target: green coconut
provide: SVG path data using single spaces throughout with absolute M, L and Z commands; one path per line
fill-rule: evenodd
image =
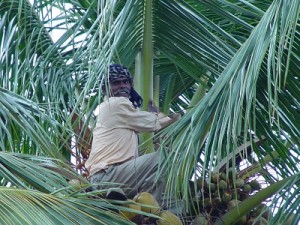
M 228 179 L 226 175 L 226 173 L 222 172 L 221 172 L 219 176 L 219 179 L 222 180 L 227 181 Z
M 157 201 L 152 194 L 151 194 L 147 192 L 142 192 L 138 194 L 132 199 L 135 201 L 135 202 L 141 204 L 141 210 L 144 212 L 153 214 L 158 215 L 159 215 L 160 211 L 160 207 Z
M 232 198 L 232 194 L 229 192 L 224 192 L 222 198 L 222 202 L 224 203 L 228 203 Z
M 260 190 L 261 188 L 261 184 L 256 180 L 252 180 L 250 183 L 251 188 L 254 190 Z
M 69 184 L 77 190 L 81 189 L 83 186 L 80 180 L 76 179 L 70 179 L 72 180 L 68 181 Z
M 228 204 L 228 209 L 231 209 L 237 206 L 241 201 L 240 201 L 236 199 L 233 199 L 229 201 Z
M 243 188 L 243 192 L 248 193 L 250 193 L 252 189 L 250 184 L 245 184 Z
M 197 215 L 195 219 L 194 219 L 190 225 L 207 225 L 209 224 L 208 221 L 203 214 L 199 214 L 201 215 Z
M 130 220 L 131 220 L 137 216 L 138 214 L 139 216 L 138 212 L 134 212 L 130 210 L 142 211 L 141 210 L 141 206 L 137 204 L 136 204 L 133 200 L 132 203 L 130 203 L 122 205 L 124 207 L 128 208 L 129 210 L 130 211 L 124 210 L 120 210 L 119 214 L 120 214 L 126 218 Z
M 240 193 L 239 193 L 234 190 L 233 190 L 232 194 L 232 198 L 235 199 L 241 200 L 240 197 Z
M 214 173 L 212 176 L 211 181 L 216 184 L 219 180 L 219 174 L 218 173 Z
M 212 204 L 212 199 L 210 198 L 204 198 L 203 202 L 203 206 L 206 207 L 210 207 Z
M 161 213 L 159 215 L 160 218 L 157 221 L 157 225 L 183 225 L 183 224 L 180 219 L 176 215 L 169 211 L 165 210 L 163 211 L 161 211 Z
M 214 197 L 212 203 L 213 201 L 213 204 L 217 205 L 221 203 L 222 202 L 222 198 L 220 197 Z
M 223 180 L 220 180 L 217 185 L 219 190 L 226 190 L 228 187 L 227 182 Z
M 245 184 L 245 181 L 242 179 L 237 179 L 235 185 L 236 183 L 236 187 L 239 188 L 243 188 Z

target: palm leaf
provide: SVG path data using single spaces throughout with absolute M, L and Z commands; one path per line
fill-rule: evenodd
M 173 183 L 176 190 L 182 191 L 184 198 L 188 199 L 187 190 L 187 182 L 195 171 L 209 177 L 210 171 L 236 152 L 239 146 L 258 137 L 266 137 L 262 146 L 253 146 L 253 154 L 243 156 L 248 163 L 256 165 L 264 165 L 268 156 L 277 155 L 261 171 L 269 183 L 277 182 L 279 178 L 268 172 L 268 168 L 272 168 L 282 177 L 288 177 L 296 174 L 299 169 L 297 165 L 299 134 L 299 75 L 299 35 L 298 14 L 299 4 L 296 0 L 282 1 L 198 1 L 194 0 L 182 1 L 167 1 L 155 0 L 153 4 L 153 51 L 154 55 L 153 74 L 160 79 L 160 106 L 166 112 L 180 111 L 184 115 L 180 122 L 163 132 L 165 138 L 164 147 L 170 151 L 168 160 L 174 165 L 169 167 L 169 184 Z M 112 61 L 126 64 L 137 77 L 134 69 L 136 57 L 143 46 L 144 12 L 145 1 L 90 1 L 86 0 L 74 1 L 34 1 L 32 6 L 26 1 L 7 0 L 0 3 L 0 14 L 1 18 L 0 79 L 3 89 L 2 94 L 8 91 L 1 103 L 4 107 L 1 111 L 1 134 L 5 134 L 5 140 L 1 145 L 1 149 L 12 150 L 35 154 L 39 152 L 61 158 L 59 151 L 66 155 L 67 160 L 72 153 L 80 160 L 80 151 L 76 146 L 95 124 L 94 111 L 101 100 L 101 91 L 99 87 L 107 77 L 107 65 Z M 65 31 L 58 40 L 54 41 L 48 35 L 59 30 Z M 203 98 L 196 98 L 199 85 L 203 85 L 207 92 Z M 52 14 L 52 9 L 60 9 L 60 14 L 56 15 Z M 225 167 L 234 166 L 236 162 L 228 161 Z M 200 99 L 198 104 L 191 103 L 191 99 Z M 9 95 L 14 96 L 13 100 L 9 100 Z M 74 115 L 78 116 L 74 123 Z
M 133 224 L 123 219 L 115 213 L 108 209 L 113 207 L 104 201 L 99 201 L 71 198 L 72 197 L 59 198 L 54 195 L 28 190 L 21 190 L 13 188 L 0 188 L 1 202 L 0 219 L 2 224 L 108 224 Z

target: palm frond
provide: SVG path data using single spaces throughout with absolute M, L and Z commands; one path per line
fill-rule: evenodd
M 88 199 L 78 199 L 70 197 L 60 198 L 54 195 L 41 193 L 42 192 L 1 187 L 0 190 L 1 208 L 0 212 L 1 218 L 0 220 L 2 224 L 104 224 L 133 224 L 129 221 L 127 221 L 117 214 L 112 211 L 113 206 L 105 201 L 99 201 Z
M 267 100 L 273 104 L 266 105 L 260 102 L 271 90 L 275 93 L 280 93 L 278 88 L 281 83 L 276 81 L 284 78 L 288 68 L 284 62 L 275 60 L 275 54 L 283 57 L 288 57 L 289 51 L 285 54 L 280 50 L 285 46 L 293 46 L 295 34 L 288 31 L 295 30 L 297 18 L 295 18 L 299 4 L 295 1 L 289 2 L 295 11 L 291 12 L 289 8 L 291 18 L 287 20 L 284 13 L 287 9 L 282 1 L 274 1 L 248 39 L 232 59 L 214 85 L 200 103 L 193 109 L 176 125 L 166 132 L 166 146 L 172 146 L 169 159 L 170 165 L 170 171 L 169 182 L 178 184 L 189 179 L 200 163 L 201 170 L 204 175 L 230 153 L 235 151 L 239 145 L 239 138 L 243 141 L 250 140 L 257 136 L 268 134 L 268 143 L 276 149 L 280 146 L 278 136 L 272 134 L 274 127 L 280 127 L 288 121 L 281 113 L 281 107 L 277 103 L 279 94 Z M 286 164 L 289 160 L 288 149 L 281 146 L 283 151 L 279 151 L 282 162 L 286 166 L 292 164 Z M 298 133 L 298 129 L 287 125 L 285 132 L 290 133 Z M 204 162 L 199 158 L 200 154 L 204 154 Z M 292 167 L 291 170 L 297 172 L 298 168 Z M 294 23 L 283 23 L 286 21 L 294 21 Z M 267 107 L 264 111 L 258 107 Z M 297 144 L 299 140 L 295 140 L 293 144 Z M 269 86 L 261 83 L 266 81 Z M 258 130 L 258 124 L 262 127 Z M 269 54 L 273 50 L 274 54 Z

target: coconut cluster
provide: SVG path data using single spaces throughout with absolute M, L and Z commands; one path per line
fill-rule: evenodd
M 153 195 L 147 192 L 142 192 L 138 194 L 132 199 L 126 201 L 125 205 L 121 205 L 126 208 L 120 211 L 119 213 L 126 218 L 139 225 L 153 224 L 158 225 L 183 225 L 180 219 L 176 215 L 171 212 L 166 210 L 162 210 L 156 199 L 155 199 Z M 158 217 L 153 217 L 152 215 L 156 216 Z M 149 214 L 149 216 L 146 215 Z
M 217 220 L 230 210 L 235 207 L 250 196 L 261 189 L 261 184 L 256 180 L 251 180 L 251 181 L 238 177 L 233 169 L 229 169 L 228 173 L 223 172 L 217 173 L 213 173 L 211 177 L 207 179 L 198 178 L 196 182 L 199 191 L 189 208 L 190 215 L 193 219 L 190 225 L 204 225 L 211 224 Z M 264 204 L 262 204 L 241 218 L 235 225 L 266 224 L 272 213 Z

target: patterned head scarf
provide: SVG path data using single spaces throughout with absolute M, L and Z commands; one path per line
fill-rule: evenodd
M 128 68 L 119 64 L 111 64 L 109 67 L 109 80 L 110 82 L 116 79 L 123 78 L 127 78 L 132 84 L 132 77 Z
M 116 79 L 123 78 L 127 78 L 131 84 L 132 86 L 132 77 L 128 68 L 119 64 L 111 64 L 109 67 L 109 81 L 111 82 Z M 143 100 L 141 96 L 135 91 L 133 87 L 131 87 L 130 92 L 130 96 L 129 100 L 130 100 L 135 108 L 139 108 L 142 106 Z

